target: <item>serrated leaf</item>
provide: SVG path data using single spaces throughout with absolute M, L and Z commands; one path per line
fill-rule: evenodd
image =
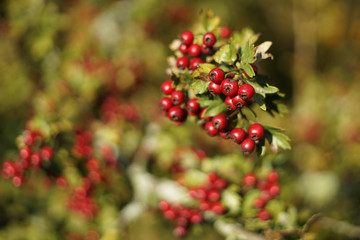
M 251 78 L 255 76 L 255 73 L 251 65 L 247 63 L 246 63 L 242 65 L 240 63 L 240 68 L 244 70 L 247 75 Z
M 218 50 L 214 56 L 214 59 L 217 63 L 222 64 L 220 63 L 225 63 L 229 65 L 231 65 L 236 61 L 237 57 L 237 50 L 233 41 L 230 41 L 230 43 L 222 47 Z
M 240 195 L 236 192 L 227 189 L 222 192 L 222 197 L 221 201 L 224 206 L 229 210 L 228 214 L 238 214 L 241 210 L 241 199 Z
M 227 109 L 227 107 L 225 103 L 221 101 L 212 101 L 212 102 L 207 108 L 204 113 L 204 117 L 212 116 L 210 117 L 212 117 L 226 111 Z
M 235 43 L 240 45 L 241 46 L 248 42 L 250 44 L 254 44 L 257 40 L 259 36 L 259 34 L 255 34 L 254 31 L 249 28 L 245 28 L 240 32 L 242 33 L 236 32 L 234 32 L 233 36 Z
M 254 101 L 258 104 L 263 111 L 267 111 L 265 110 L 267 109 L 264 101 L 264 96 L 258 93 L 255 93 L 253 96 Z
M 192 74 L 193 78 L 195 78 L 203 74 L 204 74 L 208 75 L 211 70 L 216 67 L 214 64 L 206 63 L 201 63 Z
M 242 67 L 246 64 L 250 64 L 255 62 L 256 58 L 255 57 L 255 49 L 254 45 L 247 42 L 247 43 L 241 46 L 241 67 Z
M 273 59 L 273 55 L 269 53 L 266 53 L 269 48 L 271 47 L 272 43 L 271 41 L 266 41 L 256 47 L 256 58 L 259 59 L 266 59 L 270 57 L 272 59 Z
M 197 80 L 193 80 L 191 84 L 191 88 L 195 93 L 196 94 L 200 94 L 204 93 L 208 90 L 208 86 L 210 82 L 210 81 Z
M 210 11 L 203 11 L 201 14 L 200 20 L 202 25 L 205 32 L 212 32 L 220 23 L 220 18 L 216 16 L 213 16 L 213 13 Z
M 273 151 L 277 153 L 279 149 L 287 150 L 291 150 L 290 139 L 287 135 L 284 134 L 284 130 L 278 128 L 265 125 L 263 125 L 263 126 L 265 130 L 265 137 L 269 142 Z

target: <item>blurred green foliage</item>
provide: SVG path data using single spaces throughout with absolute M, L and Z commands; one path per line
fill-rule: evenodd
M 323 0 L 319 1 L 282 0 L 274 2 L 245 0 L 203 1 L 182 0 L 178 1 L 140 0 L 124 1 L 69 0 L 65 1 L 25 0 L 16 1 L 6 0 L 0 3 L 0 160 L 14 156 L 16 152 L 16 139 L 31 116 L 38 116 L 32 121 L 35 125 L 44 127 L 44 122 L 60 122 L 65 119 L 75 121 L 82 118 L 99 96 L 97 89 L 102 87 L 102 79 L 113 76 L 115 86 L 123 90 L 124 97 L 139 106 L 145 124 L 155 121 L 165 125 L 165 130 L 183 136 L 177 145 L 189 145 L 192 139 L 196 147 L 204 148 L 210 156 L 232 152 L 235 148 L 218 140 L 208 139 L 197 130 L 186 128 L 187 124 L 176 129 L 168 121 L 164 120 L 157 109 L 157 103 L 160 96 L 159 87 L 165 76 L 166 56 L 170 54 L 168 46 L 172 39 L 185 30 L 196 20 L 201 9 L 211 9 L 222 19 L 222 23 L 238 30 L 248 26 L 261 34 L 259 42 L 269 40 L 273 42 L 270 52 L 275 56 L 274 61 L 266 60 L 259 70 L 271 77 L 270 82 L 286 94 L 286 103 L 291 109 L 284 119 L 273 119 L 265 115 L 260 115 L 266 122 L 285 127 L 292 140 L 293 150 L 280 155 L 278 162 L 282 167 L 282 200 L 295 204 L 304 220 L 313 213 L 320 212 L 327 216 L 360 226 L 360 174 L 360 113 L 357 106 L 360 101 L 360 71 L 358 67 L 360 60 L 360 4 L 356 1 Z M 41 188 L 29 192 L 24 189 L 14 189 L 9 182 L 0 179 L 0 237 L 6 239 L 57 239 L 47 211 L 61 211 L 56 209 L 47 210 L 46 201 L 58 201 L 58 192 L 49 193 Z M 168 233 L 166 223 L 158 224 L 159 219 L 151 214 L 130 227 L 129 239 L 156 239 Z M 340 227 L 315 225 L 310 229 L 318 234 L 313 239 L 350 239 Z M 66 83 L 75 89 L 72 100 L 61 98 L 67 91 Z M 115 210 L 110 207 L 104 213 L 116 217 Z M 153 228 L 146 225 L 164 228 L 152 235 Z M 127 96 L 139 80 L 137 91 Z M 85 64 L 91 74 L 78 66 Z M 79 105 L 78 109 L 70 111 L 75 102 Z M 114 66 L 121 66 L 119 71 L 114 71 Z M 51 113 L 61 113 L 62 119 L 57 119 L 58 114 Z

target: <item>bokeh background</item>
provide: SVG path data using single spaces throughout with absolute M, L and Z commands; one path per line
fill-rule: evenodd
M 200 9 L 210 9 L 222 19 L 221 25 L 227 25 L 236 31 L 248 26 L 261 34 L 259 41 L 273 41 L 270 51 L 274 56 L 274 60 L 265 60 L 258 71 L 269 76 L 272 84 L 286 94 L 284 101 L 290 111 L 281 119 L 263 115 L 264 121 L 283 127 L 292 140 L 292 150 L 281 154 L 282 163 L 282 199 L 296 206 L 305 217 L 318 212 L 356 231 L 356 225 L 360 225 L 360 107 L 360 2 L 352 0 L 303 0 L 255 1 L 247 0 L 201 1 L 179 0 L 175 1 L 145 0 L 111 1 L 81 0 L 52 1 L 38 0 L 0 1 L 0 162 L 15 155 L 17 150 L 17 137 L 21 134 L 30 117 L 37 115 L 35 126 L 54 119 L 50 112 L 61 110 L 64 118 L 80 124 L 87 118 L 83 113 L 96 108 L 99 95 L 111 92 L 102 82 L 111 81 L 126 100 L 137 107 L 142 119 L 136 136 L 143 134 L 146 125 L 156 122 L 170 129 L 173 124 L 163 119 L 157 105 L 161 95 L 159 88 L 166 77 L 167 57 L 171 52 L 168 47 L 171 41 L 197 21 Z M 49 193 L 36 186 L 37 191 L 16 188 L 8 181 L 0 179 L 0 239 L 60 239 L 56 227 L 51 226 L 52 219 L 46 207 L 64 203 L 57 199 L 49 197 Z M 130 226 L 123 239 L 172 239 L 168 224 L 151 210 Z M 312 228 L 318 239 L 356 239 L 356 235 L 350 234 L 337 224 L 315 224 Z M 185 134 L 211 155 L 214 151 L 227 152 L 234 150 L 224 145 L 214 148 L 215 142 L 205 140 L 197 135 L 197 131 L 181 129 Z M 66 101 L 51 102 L 51 96 L 64 94 L 63 81 L 78 89 L 74 96 Z M 222 239 L 209 226 L 205 226 L 200 235 L 201 239 Z M 122 192 L 124 202 L 131 197 L 131 191 L 125 187 Z M 116 216 L 116 210 L 109 208 L 110 216 Z M 85 70 L 78 71 L 79 62 Z M 54 109 L 52 104 L 60 107 Z

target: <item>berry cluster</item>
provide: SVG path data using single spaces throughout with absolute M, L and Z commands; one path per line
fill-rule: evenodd
M 34 131 L 26 131 L 21 138 L 21 144 L 22 146 L 19 150 L 19 159 L 15 161 L 7 160 L 3 161 L 2 169 L 3 177 L 6 179 L 12 178 L 13 185 L 17 187 L 22 185 L 24 181 L 24 175 L 27 170 L 33 169 L 38 170 L 42 168 L 44 169 L 48 167 L 52 159 L 54 154 L 53 150 L 50 146 L 46 145 L 42 136 L 41 133 Z
M 165 200 L 161 200 L 159 203 L 159 208 L 162 212 L 164 217 L 169 220 L 171 220 L 175 222 L 175 226 L 173 232 L 174 236 L 179 237 L 185 236 L 186 235 L 191 224 L 197 224 L 202 222 L 203 220 L 203 216 L 201 212 L 197 209 L 195 208 L 191 208 L 178 204 L 171 205 L 169 202 Z
M 191 208 L 181 205 L 172 205 L 168 202 L 162 199 L 159 203 L 159 209 L 163 212 L 164 217 L 175 222 L 175 225 L 173 233 L 175 236 L 180 237 L 185 236 L 189 227 L 193 224 L 197 224 L 202 222 L 203 220 L 204 213 L 208 211 L 218 215 L 225 213 L 226 209 L 220 202 L 221 198 L 221 191 L 226 188 L 227 184 L 225 180 L 221 178 L 215 173 L 208 173 L 208 180 L 200 186 L 196 187 L 192 187 L 187 190 L 189 194 L 196 202 L 196 208 Z
M 271 214 L 268 210 L 264 209 L 264 208 L 270 200 L 279 195 L 281 187 L 278 183 L 279 177 L 277 170 L 272 170 L 267 174 L 266 179 L 258 179 L 254 173 L 248 173 L 244 175 L 243 180 L 244 189 L 248 190 L 252 188 L 256 188 L 261 190 L 261 191 L 258 197 L 254 199 L 253 206 L 256 208 L 260 209 L 258 213 L 258 218 L 262 220 L 267 220 L 271 219 Z

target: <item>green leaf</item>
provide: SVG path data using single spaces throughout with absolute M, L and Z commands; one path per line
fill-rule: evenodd
M 267 108 L 266 107 L 264 100 L 265 99 L 264 96 L 258 93 L 255 93 L 253 96 L 254 101 L 258 104 L 263 111 L 266 111 Z
M 227 109 L 227 107 L 225 103 L 223 102 L 215 102 L 217 103 L 212 103 L 212 104 L 208 106 L 204 113 L 204 117 L 212 116 L 210 117 L 212 117 L 217 115 L 221 113 L 226 111 Z
M 208 63 L 201 63 L 192 74 L 193 78 L 195 78 L 202 75 L 208 75 L 210 71 L 216 67 L 216 65 Z
M 265 137 L 269 142 L 271 146 L 271 148 L 274 152 L 278 152 L 280 148 L 281 149 L 286 150 L 291 150 L 290 139 L 287 135 L 284 134 L 284 130 L 278 128 L 265 125 L 263 125 L 263 126 L 265 130 Z
M 222 204 L 230 211 L 227 213 L 234 215 L 238 214 L 241 210 L 241 198 L 239 194 L 229 189 L 227 189 L 222 192 L 222 198 L 221 200 Z
M 237 32 L 234 32 L 233 36 L 235 43 L 240 45 L 241 46 L 245 44 L 245 43 L 254 44 L 257 40 L 259 36 L 259 34 L 255 34 L 254 31 L 249 28 L 244 28 L 241 33 Z
M 217 101 L 221 102 L 221 99 L 210 99 L 209 97 L 205 96 L 201 96 L 197 101 L 200 105 L 202 108 L 207 107 L 212 104 L 213 101 Z
M 191 88 L 195 93 L 196 94 L 200 94 L 204 93 L 208 90 L 208 86 L 210 82 L 211 81 L 195 80 L 191 83 Z
M 253 69 L 250 64 L 246 63 L 242 65 L 240 63 L 240 68 L 244 70 L 247 75 L 251 78 L 255 76 L 255 73 Z
M 205 32 L 212 32 L 220 23 L 220 18 L 216 16 L 213 16 L 213 13 L 210 11 L 209 10 L 201 12 L 200 20 L 202 25 Z
M 273 94 L 279 92 L 279 89 L 277 87 L 269 85 L 268 83 L 261 83 L 261 84 L 255 81 L 246 81 L 251 85 L 252 85 L 257 93 L 265 97 L 266 94 Z
M 195 169 L 191 169 L 187 171 L 186 172 L 183 178 L 185 185 L 189 187 L 194 187 L 202 185 L 206 181 L 208 177 L 207 174 Z
M 222 47 L 218 50 L 214 56 L 214 60 L 218 63 L 220 64 L 223 63 L 230 65 L 234 64 L 237 58 L 237 51 L 235 45 L 233 41 L 230 41 L 230 43 Z
M 242 66 L 240 67 L 245 67 L 242 65 L 254 63 L 256 59 L 255 54 L 255 49 L 254 45 L 247 42 L 247 43 L 241 46 L 241 62 Z

